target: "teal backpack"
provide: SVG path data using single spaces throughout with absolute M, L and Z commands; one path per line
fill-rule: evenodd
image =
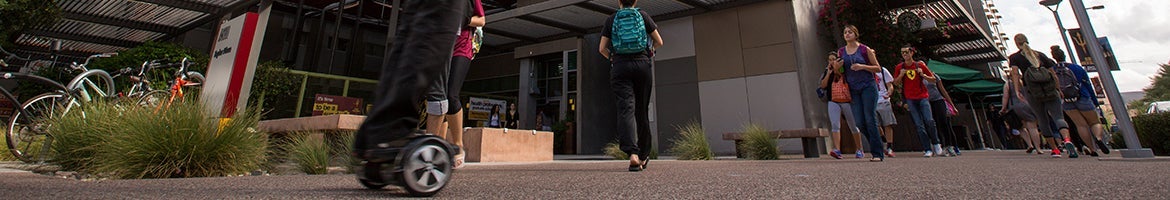
M 615 54 L 631 54 L 643 52 L 648 49 L 648 37 L 642 15 L 637 8 L 631 7 L 618 10 L 615 15 L 611 35 L 611 44 L 615 50 Z

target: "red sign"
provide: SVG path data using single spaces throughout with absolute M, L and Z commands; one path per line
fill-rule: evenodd
M 312 116 L 322 115 L 349 114 L 362 115 L 365 108 L 361 98 L 357 98 L 320 94 L 316 94 L 312 112 Z

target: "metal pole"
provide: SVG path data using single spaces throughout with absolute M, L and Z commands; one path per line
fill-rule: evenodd
M 1110 70 L 1112 68 L 1106 60 L 1103 52 L 1103 48 L 1099 43 L 1096 35 L 1088 16 L 1082 0 L 1071 0 L 1073 11 L 1081 28 L 1082 33 L 1085 37 L 1085 41 L 1089 48 L 1090 54 L 1098 70 L 1105 91 L 1115 115 L 1117 124 L 1121 130 L 1126 144 L 1127 149 L 1120 150 L 1124 158 L 1151 158 L 1154 156 L 1152 150 L 1142 147 L 1138 139 L 1131 119 L 1127 111 L 1125 103 L 1122 99 Z
M 1052 13 L 1058 26 L 1065 48 L 1065 50 L 1069 56 L 1066 56 L 1069 60 L 1070 63 L 1077 63 L 1076 56 L 1072 56 L 1074 52 L 1074 49 L 1072 49 L 1067 35 L 1067 31 L 1064 27 L 1062 22 L 1058 14 L 1057 10 L 1059 7 L 1059 3 L 1058 3 L 1052 7 L 1044 6 L 1049 9 Z
M 971 108 L 972 116 L 973 116 L 977 132 L 980 139 L 980 145 L 981 149 L 985 149 L 986 147 L 986 140 L 984 137 L 983 132 L 979 118 L 978 113 L 973 105 L 973 101 L 971 99 L 970 94 L 967 95 L 968 100 L 971 104 Z
M 296 108 L 294 113 L 294 117 L 300 117 L 300 115 L 302 108 L 304 100 L 307 83 L 308 76 L 306 73 L 302 78 L 301 82 L 301 86 L 299 90 L 299 94 L 297 100 Z
M 335 68 L 334 64 L 336 55 L 338 50 L 338 45 L 340 34 L 341 24 L 341 20 L 343 17 L 345 4 L 344 0 L 340 0 L 336 3 L 338 4 L 337 10 L 337 14 L 334 26 L 335 28 L 332 38 L 331 46 L 330 51 L 330 56 L 329 63 L 325 66 L 328 66 L 328 71 L 331 75 L 334 67 Z
M 290 66 L 295 66 L 297 53 L 299 51 L 299 47 L 301 34 L 303 24 L 305 19 L 303 14 L 304 6 L 304 0 L 299 0 L 297 7 L 293 33 L 292 38 L 289 44 L 290 48 L 287 53 L 285 59 L 286 64 Z

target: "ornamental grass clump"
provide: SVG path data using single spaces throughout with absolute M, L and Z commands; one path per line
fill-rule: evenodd
M 676 127 L 679 132 L 679 138 L 672 139 L 673 147 L 668 150 L 677 157 L 678 160 L 709 160 L 713 159 L 714 155 L 707 140 L 705 133 L 701 125 L 696 122 L 691 122 L 679 127 Z
M 58 152 L 53 162 L 76 170 L 108 178 L 124 178 L 128 179 L 204 177 L 242 175 L 261 168 L 267 152 L 267 134 L 256 130 L 259 114 L 254 110 L 237 112 L 232 118 L 221 123 L 217 116 L 210 116 L 196 99 L 188 99 L 157 110 L 151 107 L 109 103 L 90 103 L 53 120 L 50 133 L 57 136 L 52 146 Z
M 760 160 L 774 160 L 779 159 L 779 155 L 778 144 L 776 140 L 777 138 L 769 134 L 767 130 L 760 126 L 755 124 L 749 124 L 744 128 L 743 135 L 743 141 L 739 148 L 744 151 L 744 156 L 749 159 Z
M 323 135 L 309 132 L 299 132 L 291 135 L 291 141 L 284 147 L 284 151 L 287 152 L 289 160 L 296 163 L 299 170 L 307 174 L 326 174 L 329 165 L 331 152 L 329 146 L 324 140 Z

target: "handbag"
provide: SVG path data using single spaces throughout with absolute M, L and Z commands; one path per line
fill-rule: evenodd
M 831 100 L 830 96 L 831 94 L 830 87 L 817 87 L 815 91 L 819 100 L 823 102 L 827 102 Z M 826 70 L 826 71 L 822 73 L 821 79 L 824 79 L 828 72 L 828 70 Z
M 839 78 L 833 82 L 831 86 L 831 94 L 832 98 L 830 99 L 834 102 L 843 103 L 851 102 L 852 98 L 849 90 L 849 86 L 845 83 L 844 78 Z
M 956 116 L 958 113 L 958 111 L 953 104 L 949 101 L 945 101 L 947 108 L 947 115 L 950 116 Z

